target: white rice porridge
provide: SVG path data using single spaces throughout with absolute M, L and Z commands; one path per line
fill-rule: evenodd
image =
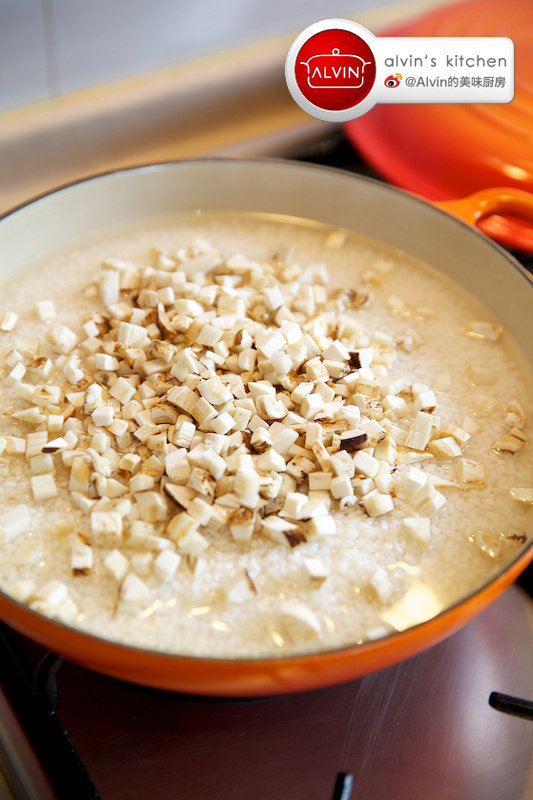
M 3 490 L 0 499 L 1 590 L 43 614 L 110 640 L 172 653 L 218 657 L 278 656 L 336 648 L 376 638 L 426 620 L 480 588 L 524 549 L 531 528 L 533 455 L 530 441 L 531 377 L 497 322 L 460 288 L 410 257 L 350 234 L 302 221 L 249 215 L 195 214 L 155 222 L 140 230 L 120 230 L 60 253 L 49 254 L 4 282 L 0 307 L 0 466 Z

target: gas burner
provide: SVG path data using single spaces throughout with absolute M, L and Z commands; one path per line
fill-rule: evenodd
M 494 708 L 505 713 L 525 719 L 533 720 L 533 702 L 497 692 L 492 692 L 489 698 L 489 704 Z

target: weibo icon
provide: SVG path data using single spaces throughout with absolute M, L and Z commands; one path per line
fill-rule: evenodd
M 391 75 L 386 78 L 384 82 L 384 85 L 389 88 L 395 88 L 399 86 L 402 79 L 402 75 L 398 73 L 394 74 L 396 75 Z

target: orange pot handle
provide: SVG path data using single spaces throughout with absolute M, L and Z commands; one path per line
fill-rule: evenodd
M 460 199 L 435 203 L 436 206 L 469 223 L 475 225 L 483 218 L 496 214 L 506 214 L 523 219 L 533 224 L 533 194 L 525 191 L 508 187 L 484 189 Z

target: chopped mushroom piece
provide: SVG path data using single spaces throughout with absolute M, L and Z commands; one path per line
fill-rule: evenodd
M 425 450 L 430 439 L 433 426 L 433 420 L 431 414 L 424 411 L 418 411 L 405 442 L 406 447 L 421 451 Z
M 368 434 L 355 429 L 342 432 L 340 435 L 340 449 L 345 450 L 350 453 L 358 451 L 365 446 L 368 440 Z
M 258 473 L 254 469 L 242 467 L 238 469 L 235 475 L 234 482 L 234 491 L 244 507 L 253 509 L 257 506 L 260 486 L 260 481 Z
M 71 568 L 74 575 L 84 575 L 90 572 L 93 567 L 93 551 L 90 546 L 81 541 L 79 541 L 73 545 L 71 553 Z
M 250 542 L 253 534 L 255 523 L 255 516 L 251 509 L 247 508 L 238 508 L 228 516 L 227 523 L 232 536 L 238 542 L 245 543 Z
M 106 556 L 103 562 L 105 569 L 113 578 L 118 583 L 120 583 L 128 571 L 129 567 L 129 561 L 119 550 L 114 549 Z
M 331 573 L 331 571 L 328 566 L 323 563 L 319 558 L 304 558 L 302 562 L 305 575 L 306 575 L 310 585 L 314 588 L 319 588 Z
M 370 584 L 375 591 L 381 603 L 385 604 L 390 602 L 393 590 L 393 586 L 386 570 L 382 567 L 377 567 L 370 580 Z
M 280 605 L 280 622 L 285 633 L 294 644 L 310 639 L 318 637 L 321 633 L 322 627 L 319 618 L 309 607 L 302 603 L 290 602 L 282 602 Z
M 165 550 L 160 552 L 153 562 L 153 567 L 154 573 L 161 581 L 166 582 L 171 581 L 175 575 L 181 560 L 181 556 L 173 551 L 169 550 Z
M 68 589 L 65 583 L 57 580 L 51 580 L 33 593 L 31 605 L 31 608 L 49 616 L 53 616 L 58 607 L 68 598 Z
M 485 467 L 483 463 L 470 459 L 462 458 L 458 460 L 456 467 L 457 476 L 459 481 L 464 484 L 472 484 L 480 486 L 485 486 Z
M 512 498 L 518 502 L 526 504 L 533 505 L 533 488 L 530 487 L 526 488 L 513 488 L 509 489 Z
M 353 460 L 356 472 L 372 478 L 376 476 L 379 470 L 380 465 L 378 459 L 363 450 L 360 450 L 355 453 Z
M 15 600 L 21 603 L 28 603 L 34 594 L 36 586 L 35 582 L 31 579 L 18 579 L 9 584 L 7 591 Z
M 388 513 L 394 510 L 394 503 L 390 494 L 383 494 L 374 489 L 363 497 L 360 502 L 370 517 L 379 516 Z
M 53 475 L 49 473 L 35 475 L 30 478 L 31 487 L 33 495 L 35 501 L 43 501 L 57 496 L 58 492 Z
M 40 320 L 42 322 L 46 322 L 51 319 L 55 319 L 56 313 L 54 303 L 50 300 L 42 300 L 35 304 L 35 312 Z
M 430 520 L 426 517 L 403 517 L 401 525 L 402 532 L 406 533 L 413 538 L 421 542 L 426 543 L 430 541 Z
M 497 341 L 500 337 L 502 333 L 502 326 L 497 323 L 482 321 L 469 321 L 464 325 L 463 330 L 467 335 L 477 338 L 486 339 L 493 341 Z
M 462 455 L 462 450 L 455 438 L 450 436 L 437 439 L 429 442 L 428 449 L 435 457 L 443 459 L 455 458 Z
M 177 544 L 180 551 L 187 555 L 197 556 L 205 550 L 206 550 L 209 545 L 209 541 L 198 531 L 193 530 L 187 533 L 179 539 Z
M 160 494 L 154 491 L 144 491 L 139 493 L 135 496 L 139 509 L 139 513 L 142 520 L 146 522 L 151 522 L 164 521 L 167 517 L 168 507 L 164 497 Z
M 334 518 L 331 515 L 327 514 L 326 515 L 314 516 L 305 524 L 305 533 L 309 538 L 334 535 L 336 531 L 336 523 Z
M 506 426 L 511 429 L 514 428 L 522 429 L 525 425 L 527 420 L 527 415 L 521 403 L 517 400 L 513 400 L 504 408 L 507 413 L 505 420 Z
M 527 440 L 527 438 L 523 432 L 514 426 L 512 429 L 498 437 L 492 444 L 492 451 L 499 453 L 506 453 L 513 454 L 519 451 Z
M 18 315 L 13 312 L 6 311 L 0 313 L 0 330 L 6 332 L 12 331 L 15 327 L 18 320 Z
M 0 542 L 6 543 L 28 531 L 31 523 L 31 519 L 28 508 L 25 504 L 20 504 L 1 514 L 0 517 Z
M 298 531 L 298 525 L 277 515 L 273 514 L 266 517 L 260 520 L 261 527 L 268 537 L 274 541 L 281 544 L 290 544 L 290 536 Z
M 255 593 L 253 585 L 245 571 L 243 571 L 242 574 L 238 574 L 231 579 L 224 587 L 224 592 L 225 598 L 228 604 L 238 604 L 245 603 L 253 599 Z
M 132 614 L 136 614 L 143 610 L 149 603 L 151 596 L 151 592 L 147 585 L 134 573 L 130 572 L 125 577 L 120 587 L 119 594 L 119 605 L 121 610 Z
M 122 526 L 123 528 L 122 517 L 116 512 L 109 512 L 93 511 L 90 516 L 91 530 L 91 535 L 94 546 L 116 547 L 121 544 L 122 536 Z
M 469 366 L 467 369 L 467 374 L 470 381 L 475 385 L 492 385 L 494 378 L 494 374 L 490 367 L 482 365 L 475 364 Z

